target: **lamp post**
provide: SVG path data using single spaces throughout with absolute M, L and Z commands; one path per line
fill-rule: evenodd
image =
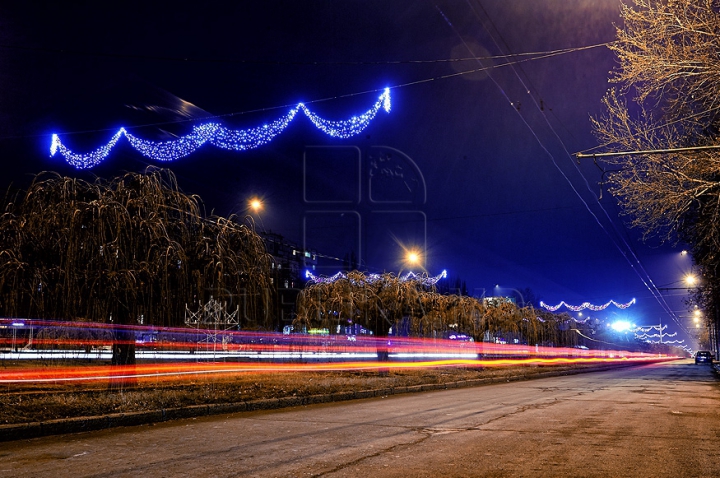
M 684 286 L 666 287 L 659 287 L 656 289 L 660 291 L 681 290 L 690 290 L 698 287 L 699 280 L 694 274 L 688 273 L 680 280 L 668 284 L 666 285 L 671 285 L 680 283 L 684 283 Z
M 410 265 L 416 265 L 418 264 L 420 260 L 420 253 L 414 250 L 411 250 L 407 252 L 406 257 L 406 262 Z
M 249 199 L 247 203 L 247 211 L 255 215 L 260 222 L 261 227 L 263 232 L 266 232 L 262 217 L 260 213 L 265 209 L 265 205 L 261 198 L 255 196 Z

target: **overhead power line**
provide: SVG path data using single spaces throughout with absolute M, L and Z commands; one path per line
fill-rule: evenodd
M 489 59 L 498 58 L 525 57 L 512 61 L 508 61 L 498 64 L 493 64 L 488 66 L 482 65 L 480 67 L 411 81 L 388 86 L 392 90 L 471 74 L 506 67 L 530 61 L 544 59 L 565 54 L 607 46 L 613 42 L 608 42 L 599 44 L 542 52 L 502 55 L 487 57 Z M 248 110 L 219 114 L 210 115 L 199 118 L 195 117 L 176 120 L 130 125 L 124 128 L 128 130 L 142 128 L 220 119 L 292 107 L 295 104 L 285 104 Z M 353 97 L 383 91 L 385 87 L 371 89 L 338 95 L 302 102 L 306 105 Z M 114 131 L 114 128 L 100 128 L 69 131 L 62 132 L 64 136 L 71 135 Z M 31 135 L 24 135 L 19 137 L 34 137 L 47 136 L 46 133 Z M 480 57 L 468 58 L 478 62 Z M 0 137 L 1 141 L 12 137 Z M 0 48 L 9 48 L 5 45 L 0 45 Z M 149 60 L 155 57 L 144 57 Z M 120 57 L 123 55 L 107 55 Z M 313 64 L 320 64 L 317 62 L 309 62 Z
M 625 259 L 641 281 L 653 295 L 660 306 L 670 315 L 680 328 L 684 330 L 684 328 L 659 291 L 629 242 L 622 236 L 621 232 L 603 205 L 597 199 L 597 205 L 603 213 L 618 236 L 614 237 L 602 223 L 597 215 L 591 210 L 589 205 L 575 187 L 570 179 L 557 163 L 555 157 L 545 145 L 530 124 L 520 115 L 523 121 L 529 129 L 539 144 L 547 153 L 558 172 L 563 176 L 578 198 Z M 567 157 L 572 157 L 564 142 L 544 113 L 542 106 L 537 103 L 535 97 L 531 95 L 532 100 L 536 107 L 540 111 L 547 125 L 561 145 Z M 509 50 L 507 43 L 503 40 L 502 36 L 480 1 L 476 0 L 476 2 L 504 44 L 505 48 Z M 530 94 L 531 90 L 513 65 L 521 62 L 507 62 L 526 91 Z M 586 177 L 573 162 L 573 166 L 583 179 L 588 190 L 591 189 Z M 503 50 L 489 30 L 488 31 L 499 50 Z M 523 72 L 528 84 L 531 84 L 528 76 Z M 452 25 L 442 12 L 440 12 L 451 27 Z M 500 88 L 501 92 L 507 98 L 506 92 Z M 466 1 L 475 12 L 469 0 Z M 624 250 L 618 239 L 625 245 Z M 517 67 L 522 72 L 522 65 Z M 499 83 L 493 81 L 499 87 Z
M 181 56 L 147 55 L 72 49 L 0 44 L 0 48 L 12 50 L 30 51 L 38 53 L 98 57 L 128 60 L 141 60 L 186 63 L 226 63 L 249 64 L 294 65 L 315 65 L 319 66 L 336 65 L 392 65 L 473 62 L 479 60 L 497 60 L 528 57 L 546 57 L 611 45 L 614 41 L 580 47 L 572 47 L 545 51 L 516 53 L 483 57 L 444 58 L 436 59 L 377 60 L 342 60 L 334 61 L 312 60 L 282 60 L 266 59 L 220 58 Z
M 640 155 L 657 154 L 663 154 L 681 152 L 712 150 L 720 149 L 720 145 L 709 145 L 705 146 L 672 148 L 648 150 L 638 150 L 614 152 L 594 153 L 582 153 L 580 152 L 574 154 L 577 159 L 589 158 L 610 157 Z

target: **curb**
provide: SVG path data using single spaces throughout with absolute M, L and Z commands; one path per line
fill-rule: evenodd
M 20 424 L 10 424 L 0 425 L 0 442 L 21 440 L 56 435 L 94 431 L 119 427 L 143 425 L 181 419 L 251 411 L 269 410 L 334 402 L 382 397 L 394 395 L 479 386 L 503 382 L 522 381 L 550 377 L 602 371 L 618 368 L 645 365 L 643 363 L 616 364 L 566 370 L 541 372 L 528 375 L 521 373 L 511 376 L 499 378 L 486 378 L 438 384 L 428 384 L 369 390 L 341 392 L 301 397 L 285 397 L 255 400 L 243 402 L 198 405 L 149 411 L 110 414 L 98 416 L 68 418 Z

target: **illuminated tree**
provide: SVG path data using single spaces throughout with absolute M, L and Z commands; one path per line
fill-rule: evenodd
M 437 293 L 434 286 L 428 286 L 423 281 L 426 277 L 422 276 L 415 280 L 404 280 L 392 274 L 385 274 L 370 277 L 356 270 L 334 280 L 323 280 L 309 283 L 298 297 L 298 313 L 295 324 L 298 329 L 316 327 L 326 328 L 332 331 L 352 323 L 359 324 L 379 336 L 385 336 L 391 330 L 417 337 L 443 337 L 449 333 L 463 333 L 481 342 L 487 335 L 492 338 L 504 336 L 529 344 L 537 344 L 544 340 L 557 344 L 568 342 L 555 328 L 563 321 L 555 319 L 553 314 L 545 313 L 548 318 L 545 323 L 537 317 L 541 312 L 530 306 L 519 308 L 509 300 L 486 301 L 468 296 Z
M 720 3 L 716 0 L 634 0 L 630 6 L 624 5 L 621 10 L 623 25 L 617 28 L 617 40 L 609 47 L 616 53 L 619 63 L 610 80 L 620 85 L 604 97 L 605 116 L 593 120 L 593 129 L 602 145 L 611 151 L 636 151 L 673 149 L 720 144 L 719 116 L 720 108 L 716 100 L 720 95 Z M 631 223 L 642 231 L 645 238 L 656 236 L 666 240 L 682 239 L 692 245 L 694 259 L 702 268 L 705 279 L 704 287 L 710 289 L 705 296 L 705 306 L 720 306 L 720 251 L 720 151 L 696 149 L 662 154 L 641 154 L 612 157 L 606 160 L 610 168 L 606 175 L 609 190 L 617 199 Z M 630 105 L 622 96 L 633 94 Z M 718 316 L 714 322 L 717 331 Z
M 309 284 L 298 297 L 298 309 L 296 324 L 300 327 L 308 327 L 317 326 L 333 330 L 338 326 L 343 326 L 353 323 L 359 324 L 377 335 L 385 336 L 393 326 L 399 325 L 404 316 L 416 319 L 423 315 L 422 304 L 418 281 L 404 281 L 392 274 L 384 274 L 378 278 L 370 279 L 360 272 L 352 270 L 347 276 L 334 281 L 323 281 Z
M 609 46 L 617 55 L 619 66 L 614 70 L 611 81 L 620 84 L 620 90 L 610 90 L 604 99 L 607 115 L 593 121 L 594 130 L 602 144 L 615 151 L 663 149 L 706 144 L 717 144 L 718 107 L 717 98 L 720 91 L 720 63 L 716 52 L 720 49 L 720 19 L 717 1 L 674 0 L 666 2 L 634 0 L 635 8 L 623 6 L 621 13 L 625 24 L 617 29 L 618 40 Z M 607 174 L 610 190 L 618 199 L 634 225 L 639 227 L 648 235 L 660 235 L 668 239 L 692 221 L 704 206 L 716 209 L 720 197 L 718 178 L 720 168 L 718 152 L 695 152 L 620 156 L 605 160 L 616 169 Z M 719 229 L 716 213 L 701 240 L 711 241 L 716 245 L 720 235 L 710 233 Z M 638 112 L 634 114 L 619 94 L 632 92 Z
M 74 320 L 78 319 L 125 324 L 183 325 L 185 304 L 205 303 L 211 296 L 239 304 L 244 313 L 243 326 L 255 328 L 269 325 L 270 258 L 261 239 L 249 225 L 238 223 L 236 218 L 203 217 L 199 198 L 181 193 L 172 172 L 166 170 L 150 170 L 145 174 L 130 173 L 107 183 L 99 179 L 92 183 L 51 173 L 40 174 L 25 193 L 6 203 L 0 221 L 0 313 L 6 316 Z M 132 341 L 122 336 L 119 341 L 125 343 L 116 354 L 120 363 L 133 359 Z

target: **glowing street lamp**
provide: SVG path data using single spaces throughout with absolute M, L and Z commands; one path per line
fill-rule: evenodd
M 251 198 L 248 203 L 249 207 L 249 209 L 253 210 L 255 214 L 257 214 L 262 210 L 264 206 L 262 202 L 259 198 Z
M 409 250 L 406 254 L 405 259 L 406 263 L 411 266 L 419 264 L 421 257 L 419 252 L 415 250 Z
M 266 232 L 263 220 L 263 216 L 260 214 L 264 209 L 265 206 L 261 198 L 255 196 L 249 199 L 247 203 L 247 207 L 246 211 L 255 215 L 254 219 L 259 221 L 262 231 Z
M 695 323 L 696 328 L 699 328 L 701 324 L 700 323 L 700 319 L 701 321 L 702 314 L 701 310 L 697 308 L 697 305 L 693 312 L 693 320 Z
M 400 275 L 404 269 L 408 269 L 419 268 L 424 270 L 422 265 L 423 257 L 421 252 L 419 249 L 415 248 L 410 249 L 403 247 L 404 253 L 401 262 L 401 269 L 399 273 Z

